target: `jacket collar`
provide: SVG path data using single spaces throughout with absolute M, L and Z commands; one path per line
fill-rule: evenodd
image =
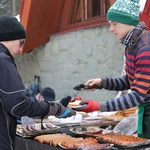
M 11 54 L 6 46 L 1 43 L 0 44 L 0 53 L 5 53 L 7 55 L 14 61 L 14 58 Z

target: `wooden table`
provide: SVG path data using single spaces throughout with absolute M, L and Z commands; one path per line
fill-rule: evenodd
M 87 122 L 83 122 L 83 121 L 79 123 L 67 123 L 67 122 L 62 124 L 62 123 L 53 122 L 49 122 L 49 120 L 48 119 L 44 119 L 43 122 L 44 123 L 48 123 L 48 122 L 61 127 L 62 126 L 67 126 L 78 125 L 86 127 L 87 126 L 93 126 L 106 127 L 112 125 L 110 126 L 114 126 L 117 125 L 120 121 L 106 120 L 101 120 L 93 122 L 92 121 L 90 122 L 91 121 Z M 35 119 L 36 124 L 37 123 L 40 123 L 40 119 Z

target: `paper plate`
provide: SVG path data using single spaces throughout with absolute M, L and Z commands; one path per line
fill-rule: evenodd
M 75 114 L 77 115 L 65 118 L 55 118 L 51 121 L 54 122 L 55 122 L 63 124 L 67 124 L 65 123 L 69 124 L 80 123 L 81 122 L 83 117 L 82 116 L 81 114 Z

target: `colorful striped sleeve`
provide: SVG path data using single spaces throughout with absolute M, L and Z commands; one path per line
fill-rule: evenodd
M 126 90 L 130 88 L 130 84 L 129 83 L 128 78 L 126 75 L 118 78 L 106 78 L 104 79 L 103 77 L 102 82 L 102 87 L 108 90 L 113 90 L 117 91 Z
M 144 35 L 140 40 L 139 38 L 138 44 L 131 50 L 127 50 L 125 51 L 126 59 L 126 74 L 127 75 L 122 78 L 109 78 L 103 79 L 103 86 L 105 89 L 112 90 L 123 90 L 129 87 L 130 87 L 131 91 L 131 92 L 121 97 L 109 100 L 105 102 L 100 103 L 101 107 L 101 111 L 113 111 L 126 109 L 140 105 L 140 104 L 150 102 L 150 33 Z
M 139 51 L 138 52 L 137 56 L 135 60 L 136 63 L 135 64 L 136 70 L 134 75 L 134 79 L 131 85 L 131 89 L 133 89 L 144 95 L 146 95 L 150 88 L 150 48 L 145 48 Z M 132 76 L 132 74 L 128 74 L 131 76 Z

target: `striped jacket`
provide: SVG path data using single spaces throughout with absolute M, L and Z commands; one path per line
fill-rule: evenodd
M 150 32 L 146 31 L 144 31 L 144 32 L 138 40 L 136 44 L 129 50 L 125 49 L 126 65 L 126 75 L 122 77 L 116 78 L 108 78 L 102 79 L 102 87 L 109 90 L 114 90 L 119 91 L 124 90 L 131 89 L 131 92 L 121 97 L 106 101 L 101 103 L 101 111 L 113 111 L 127 109 L 136 106 L 141 105 L 139 104 L 150 102 Z

